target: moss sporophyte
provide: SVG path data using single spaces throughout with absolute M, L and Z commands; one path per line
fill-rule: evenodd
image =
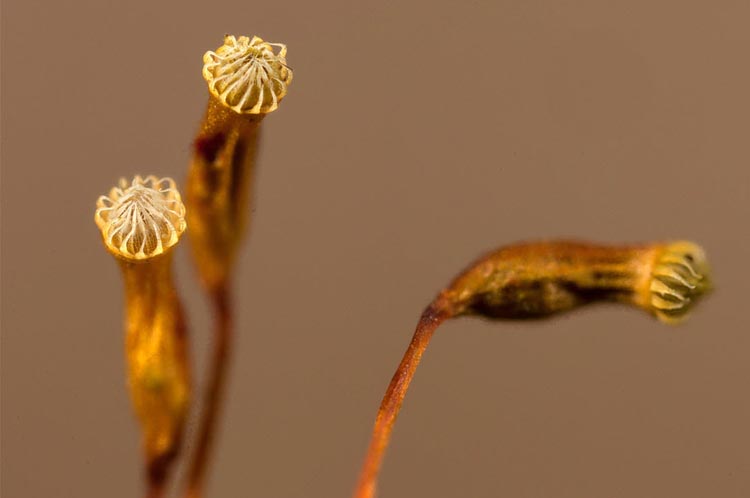
M 190 400 L 190 373 L 185 322 L 182 309 L 172 276 L 172 251 L 186 227 L 184 207 L 173 180 L 166 178 L 136 176 L 131 183 L 124 179 L 105 196 L 98 198 L 95 220 L 107 249 L 117 260 L 123 277 L 125 300 L 125 346 L 130 396 L 141 427 L 150 497 L 156 497 L 162 494 L 170 467 L 179 451 Z
M 227 35 L 222 46 L 204 55 L 203 75 L 209 89 L 209 99 L 204 118 L 194 142 L 192 158 L 187 179 L 186 201 L 190 240 L 195 263 L 204 288 L 214 307 L 215 321 L 214 345 L 204 397 L 204 411 L 200 420 L 195 453 L 187 477 L 187 495 L 194 498 L 201 496 L 206 469 L 224 392 L 226 374 L 230 358 L 232 330 L 231 277 L 240 244 L 245 235 L 261 125 L 266 115 L 276 110 L 286 94 L 293 75 L 286 62 L 286 45 L 266 42 L 260 38 Z
M 664 322 L 674 324 L 685 318 L 698 299 L 710 288 L 709 271 L 704 252 L 697 244 L 684 241 L 627 246 L 607 246 L 568 241 L 548 241 L 520 244 L 504 247 L 481 258 L 456 277 L 427 307 L 421 315 L 411 342 L 387 389 L 380 406 L 366 456 L 353 498 L 373 498 L 379 471 L 398 414 L 419 362 L 434 332 L 443 321 L 455 317 L 475 315 L 493 319 L 524 319 L 549 317 L 595 301 L 612 301 L 637 306 Z
M 269 44 L 258 38 L 226 36 L 222 46 L 204 55 L 203 73 L 210 95 L 205 115 L 194 143 L 193 154 L 187 180 L 186 201 L 191 229 L 189 234 L 196 264 L 205 287 L 210 290 L 226 286 L 247 221 L 249 200 L 261 126 L 264 117 L 278 108 L 292 80 L 292 72 L 286 64 L 286 47 L 281 44 Z
M 215 314 L 214 341 L 203 393 L 203 410 L 196 428 L 192 459 L 185 473 L 187 497 L 201 497 L 223 396 L 232 343 L 232 281 L 237 255 L 249 221 L 249 208 L 261 126 L 266 115 L 277 110 L 293 78 L 286 61 L 286 46 L 251 37 L 226 36 L 221 47 L 204 55 L 203 73 L 209 92 L 207 108 L 195 140 L 186 185 L 185 207 L 172 179 L 136 176 L 130 183 L 124 179 L 98 200 L 95 220 L 107 250 L 116 258 L 123 276 L 125 295 L 125 348 L 130 396 L 141 428 L 149 498 L 163 496 L 168 476 L 179 453 L 191 398 L 191 381 L 185 320 L 172 273 L 172 253 L 187 225 L 195 266 Z M 703 250 L 692 242 L 682 241 L 616 246 L 570 241 L 543 241 L 505 246 L 475 261 L 434 298 L 421 315 L 412 339 L 381 401 L 354 498 L 373 498 L 377 479 L 399 410 L 419 363 L 437 327 L 446 320 L 463 316 L 477 316 L 493 319 L 543 319 L 599 300 L 636 306 L 668 324 L 679 323 L 710 288 L 709 270 Z

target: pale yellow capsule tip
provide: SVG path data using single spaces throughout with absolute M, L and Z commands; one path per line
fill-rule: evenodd
M 95 214 L 95 222 L 101 231 L 104 242 L 109 251 L 118 256 L 131 260 L 142 260 L 160 255 L 176 244 L 186 227 L 184 204 L 172 178 L 158 178 L 154 176 L 143 177 L 136 175 L 131 183 L 122 177 L 117 186 L 112 188 L 108 195 L 99 197 Z
M 700 297 L 711 289 L 710 272 L 705 253 L 701 247 L 691 242 L 685 241 L 677 241 L 667 245 L 657 257 L 651 273 L 649 287 L 651 299 L 651 307 L 656 316 L 661 320 L 668 323 L 676 323 L 684 319 Z
M 256 36 L 250 37 L 226 35 L 222 46 L 215 51 L 206 52 L 203 58 L 203 75 L 208 84 L 209 92 L 234 111 L 241 114 L 264 114 L 276 110 L 282 98 L 286 95 L 288 86 L 292 80 L 292 71 L 286 64 L 286 46 L 279 43 L 269 43 Z

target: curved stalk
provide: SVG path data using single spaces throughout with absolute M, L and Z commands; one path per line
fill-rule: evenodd
M 437 326 L 447 319 L 463 315 L 474 315 L 497 319 L 524 319 L 549 317 L 595 301 L 614 301 L 628 304 L 644 309 L 665 323 L 677 323 L 685 317 L 699 297 L 710 289 L 709 271 L 703 250 L 695 244 L 683 241 L 632 246 L 607 246 L 567 241 L 552 241 L 514 245 L 502 248 L 476 261 L 454 279 L 422 314 L 411 342 L 387 389 L 380 406 L 364 462 L 353 498 L 371 498 L 375 496 L 377 480 L 383 457 L 391 437 L 393 426 L 419 362 Z

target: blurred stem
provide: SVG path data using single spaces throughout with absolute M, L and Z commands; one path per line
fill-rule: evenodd
M 230 292 L 226 286 L 215 289 L 212 296 L 215 311 L 216 323 L 214 338 L 214 347 L 209 368 L 209 374 L 204 395 L 204 406 L 198 433 L 196 447 L 188 476 L 187 496 L 191 498 L 201 497 L 208 463 L 217 429 L 217 423 L 220 419 L 226 387 L 226 381 L 228 369 L 231 358 L 231 349 L 233 338 L 232 326 L 233 317 Z
M 126 356 L 128 367 L 128 381 L 131 398 L 142 429 L 148 487 L 147 496 L 153 498 L 162 496 L 169 472 L 180 450 L 190 395 L 190 375 L 187 354 L 188 349 L 185 324 L 181 306 L 173 283 L 170 253 L 136 263 L 119 260 L 124 280 L 126 301 Z

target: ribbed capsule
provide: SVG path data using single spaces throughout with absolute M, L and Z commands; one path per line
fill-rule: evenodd
M 710 288 L 709 270 L 705 254 L 701 247 L 693 243 L 685 241 L 679 241 L 668 245 L 657 258 L 652 269 L 649 285 L 651 306 L 657 317 L 666 322 L 676 322 L 684 318 L 693 306 L 696 300 Z
M 117 187 L 111 189 L 108 196 L 102 196 L 98 199 L 95 220 L 102 233 L 105 244 L 112 253 L 127 259 L 141 260 L 160 255 L 175 244 L 186 227 L 184 206 L 174 181 L 170 178 L 145 177 L 136 176 L 130 184 L 125 178 L 121 178 Z
M 279 103 L 286 94 L 288 85 L 292 82 L 292 72 L 286 64 L 286 45 L 277 43 L 269 43 L 256 36 L 251 39 L 245 36 L 236 37 L 228 34 L 224 40 L 224 44 L 215 51 L 206 52 L 203 58 L 203 75 L 208 84 L 211 94 L 239 114 L 258 114 L 271 112 L 278 108 Z

